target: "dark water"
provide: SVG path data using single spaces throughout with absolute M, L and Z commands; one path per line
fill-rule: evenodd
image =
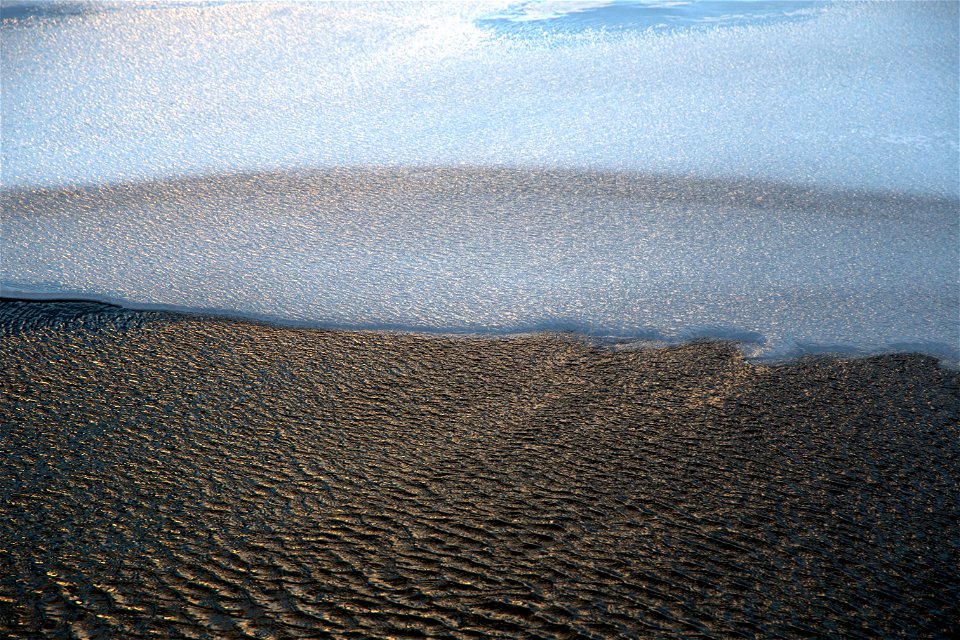
M 591 344 L 570 334 L 477 338 L 304 330 L 172 314 L 132 312 L 101 304 L 0 303 L 0 635 L 96 638 L 481 637 L 950 637 L 960 631 L 960 445 L 958 375 L 925 356 L 893 355 L 853 360 L 807 360 L 776 367 L 750 364 L 732 346 L 707 342 L 646 352 Z

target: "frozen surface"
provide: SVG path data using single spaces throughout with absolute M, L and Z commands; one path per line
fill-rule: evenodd
M 4 3 L 2 28 L 3 250 L 0 280 L 5 295 L 82 296 L 145 305 L 214 310 L 316 325 L 501 332 L 539 328 L 567 328 L 601 334 L 673 340 L 707 334 L 742 338 L 761 356 L 825 349 L 873 351 L 908 347 L 958 361 L 958 5 L 954 3 L 706 3 L 544 4 L 130 3 Z
M 512 4 L 501 10 L 491 12 L 481 17 L 479 23 L 513 37 L 543 38 L 545 30 L 552 33 L 579 33 L 591 30 L 603 30 L 605 35 L 619 31 L 660 31 L 704 29 L 720 26 L 751 25 L 809 19 L 826 11 L 829 5 L 822 1 L 788 0 L 699 0 L 695 1 L 657 0 L 534 0 Z

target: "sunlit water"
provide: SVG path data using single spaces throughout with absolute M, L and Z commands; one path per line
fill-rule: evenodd
M 215 310 L 317 325 L 475 331 L 557 328 L 668 340 L 720 334 L 745 339 L 757 355 L 783 355 L 821 349 L 865 351 L 911 348 L 958 360 L 958 9 L 956 3 L 433 3 L 3 3 L 3 292 L 24 295 L 76 295 L 146 305 Z

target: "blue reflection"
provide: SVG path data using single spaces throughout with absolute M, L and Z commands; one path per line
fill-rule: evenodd
M 522 38 L 539 36 L 544 32 L 575 34 L 590 31 L 658 31 L 687 30 L 751 24 L 759 24 L 810 19 L 832 3 L 827 2 L 740 0 L 682 2 L 666 0 L 624 0 L 613 2 L 595 1 L 553 2 L 545 1 L 523 2 L 480 18 L 477 23 L 500 34 Z

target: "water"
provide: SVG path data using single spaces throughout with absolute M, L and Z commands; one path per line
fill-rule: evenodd
M 720 26 L 770 24 L 811 18 L 828 11 L 829 4 L 822 2 L 779 0 L 774 1 L 752 0 L 701 0 L 694 2 L 667 0 L 611 1 L 605 0 L 565 1 L 554 2 L 519 2 L 481 17 L 477 23 L 513 37 L 540 39 L 561 33 L 572 34 L 593 31 L 613 32 L 654 30 L 660 32 L 682 29 L 688 30 Z
M 5 3 L 3 26 L 3 288 L 7 294 L 92 297 L 148 306 L 205 309 L 319 325 L 503 332 L 533 328 L 558 328 L 674 341 L 703 334 L 745 338 L 758 356 L 821 350 L 871 351 L 908 348 L 958 359 L 958 11 L 956 3 L 734 3 L 417 4 L 199 3 Z
M 499 12 L 493 4 L 152 4 L 93 5 L 95 11 L 74 15 L 75 3 L 53 13 L 4 20 L 4 185 L 114 182 L 188 173 L 271 167 L 389 164 L 549 166 L 684 173 L 712 176 L 761 176 L 791 182 L 957 193 L 957 8 L 952 2 L 825 6 L 799 22 L 786 7 L 779 22 L 761 11 L 756 24 L 647 32 L 566 27 L 616 9 L 602 8 L 538 21 L 540 37 L 513 37 L 496 25 Z M 667 21 L 676 8 L 653 6 L 651 16 L 633 7 L 643 26 Z
M 822 638 L 957 637 L 960 626 L 960 576 L 955 563 L 960 515 L 960 375 L 918 354 L 755 367 L 726 345 L 693 345 L 660 350 L 602 350 L 575 336 L 539 335 L 494 339 L 315 331 L 114 308 L 92 303 L 35 304 L 0 301 L 0 425 L 0 546 L 0 636 L 16 638 L 458 638 Z

